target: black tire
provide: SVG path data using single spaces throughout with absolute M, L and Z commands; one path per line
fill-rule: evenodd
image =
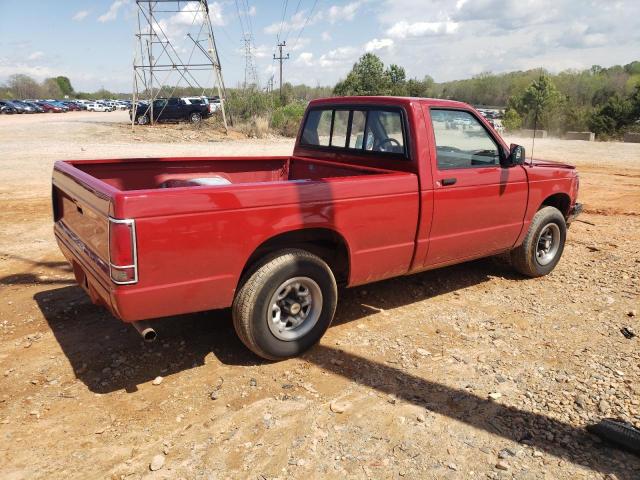
M 137 119 L 137 123 L 140 125 L 145 125 L 149 123 L 149 117 L 146 115 L 139 115 Z
M 296 249 L 289 249 L 280 251 L 268 256 L 247 274 L 234 299 L 232 310 L 234 327 L 240 339 L 249 349 L 262 358 L 275 361 L 298 356 L 318 342 L 331 324 L 337 303 L 337 288 L 334 276 L 328 265 L 320 258 L 304 250 Z M 314 324 L 307 324 L 308 331 L 298 338 L 286 340 L 277 337 L 271 325 L 273 312 L 271 300 L 286 282 L 296 278 L 311 279 L 321 293 L 321 301 L 315 303 L 321 306 Z
M 564 217 L 560 211 L 554 207 L 548 206 L 544 206 L 535 214 L 530 225 L 522 244 L 511 252 L 511 259 L 513 267 L 520 273 L 526 276 L 533 277 L 538 277 L 546 275 L 552 271 L 560 260 L 565 245 L 567 229 Z M 538 254 L 538 245 L 541 240 L 541 234 L 549 230 L 557 231 L 558 237 L 553 243 L 558 248 L 547 263 L 542 263 Z
M 628 451 L 638 454 L 640 454 L 640 431 L 627 424 L 621 422 L 614 419 L 603 419 L 597 424 L 588 426 L 587 430 L 605 440 L 613 443 Z
M 202 120 L 202 114 L 199 112 L 192 112 L 189 117 L 191 123 L 197 124 L 201 122 Z

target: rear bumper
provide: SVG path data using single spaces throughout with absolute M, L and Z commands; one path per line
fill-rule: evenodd
M 77 284 L 85 290 L 94 304 L 106 307 L 113 316 L 126 323 L 227 307 L 231 305 L 237 278 L 227 275 L 221 275 L 193 280 L 188 282 L 174 283 L 166 283 L 150 286 L 113 284 L 109 276 L 108 265 L 103 261 L 85 244 L 64 227 L 57 223 L 54 228 L 56 240 L 63 255 L 72 266 Z
M 571 223 L 582 213 L 583 209 L 583 205 L 580 203 L 575 203 L 575 204 L 571 209 L 567 218 L 567 224 Z

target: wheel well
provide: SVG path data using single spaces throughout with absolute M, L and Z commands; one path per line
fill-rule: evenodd
M 569 213 L 570 203 L 570 198 L 568 194 L 562 193 L 556 193 L 546 198 L 542 203 L 540 207 L 541 208 L 545 206 L 551 206 L 557 208 L 563 215 L 563 216 L 567 217 Z
M 324 260 L 332 270 L 338 284 L 344 284 L 348 281 L 349 273 L 349 255 L 347 246 L 343 237 L 333 230 L 322 228 L 309 228 L 283 233 L 269 239 L 260 245 L 249 258 L 245 265 L 240 278 L 244 278 L 245 274 L 265 256 L 276 251 L 288 248 L 297 248 L 305 250 L 316 255 Z

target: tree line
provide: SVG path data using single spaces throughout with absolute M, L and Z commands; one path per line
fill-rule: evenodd
M 542 69 L 495 74 L 485 73 L 464 80 L 436 83 L 429 75 L 422 79 L 407 79 L 404 67 L 392 64 L 386 68 L 380 58 L 371 53 L 366 53 L 357 61 L 344 80 L 338 82 L 333 91 L 334 95 L 393 95 L 453 99 L 479 106 L 494 106 L 505 110 L 504 124 L 507 129 L 534 128 L 546 129 L 555 134 L 562 134 L 568 131 L 593 131 L 601 138 L 617 137 L 626 131 L 640 131 L 640 61 L 605 68 L 595 65 L 585 70 L 569 70 L 554 74 Z
M 239 122 L 253 122 L 259 117 L 281 133 L 294 136 L 307 102 L 318 97 L 353 95 L 389 95 L 453 99 L 479 106 L 491 106 L 506 110 L 503 123 L 507 129 L 534 128 L 546 129 L 555 134 L 562 134 L 568 131 L 593 131 L 600 138 L 617 137 L 627 131 L 640 131 L 640 61 L 605 68 L 596 65 L 584 70 L 568 70 L 555 74 L 541 69 L 498 74 L 484 73 L 468 79 L 437 83 L 429 75 L 421 79 L 407 77 L 405 69 L 397 64 L 386 66 L 379 57 L 372 53 L 365 53 L 353 66 L 349 73 L 333 87 L 283 84 L 282 96 L 278 91 L 267 92 L 254 86 L 226 90 L 226 103 L 232 117 Z M 61 98 L 67 95 L 73 98 L 97 99 L 102 98 L 130 98 L 132 94 L 111 92 L 103 89 L 91 93 L 75 91 L 68 77 L 62 76 L 54 77 L 38 82 L 26 75 L 12 75 L 5 84 L 0 84 L 0 98 Z M 187 87 L 163 86 L 159 94 L 178 96 L 203 95 L 202 91 Z

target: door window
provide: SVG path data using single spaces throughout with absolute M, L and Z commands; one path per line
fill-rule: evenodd
M 401 117 L 399 111 L 385 111 L 373 110 L 369 112 L 367 120 L 366 135 L 365 133 L 366 142 L 365 149 L 371 151 L 401 153 L 404 151 L 404 142 Z
M 431 116 L 435 139 L 437 155 L 437 165 L 440 170 L 453 169 L 486 167 L 500 165 L 500 153 L 499 148 L 488 132 L 476 118 L 468 112 L 456 110 L 431 109 Z

